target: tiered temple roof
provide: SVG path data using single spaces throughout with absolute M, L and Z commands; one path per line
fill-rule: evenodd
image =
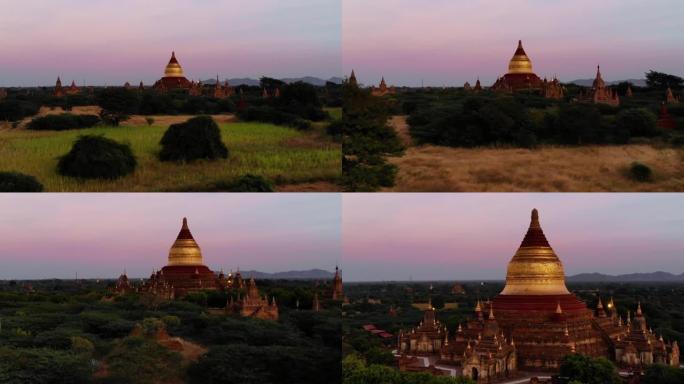
M 154 84 L 154 89 L 162 91 L 177 89 L 190 89 L 192 84 L 185 76 L 182 68 L 175 56 L 175 52 L 172 52 L 172 55 L 165 69 L 164 77 L 163 77 Z
M 507 92 L 513 92 L 523 90 L 542 90 L 543 83 L 541 79 L 534 73 L 532 63 L 530 59 L 523 48 L 522 41 L 519 41 L 518 46 L 514 54 L 509 63 L 509 67 L 508 73 L 498 79 L 492 87 L 492 90 Z

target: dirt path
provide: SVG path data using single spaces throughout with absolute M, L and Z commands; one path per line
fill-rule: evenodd
M 413 141 L 410 135 L 409 130 L 409 126 L 407 122 L 407 116 L 391 116 L 389 123 L 395 130 L 401 141 L 404 146 L 409 147 L 413 145 Z
M 409 147 L 404 156 L 388 160 L 399 167 L 395 187 L 383 191 L 438 192 L 611 192 L 660 191 L 684 191 L 684 149 L 658 148 L 647 145 L 564 147 L 544 147 L 533 150 L 514 148 L 507 149 L 485 148 L 467 149 L 427 145 Z M 627 175 L 629 166 L 635 161 L 643 162 L 652 169 L 655 181 L 647 183 L 634 182 Z M 407 133 L 405 118 L 397 116 L 390 121 L 400 135 Z

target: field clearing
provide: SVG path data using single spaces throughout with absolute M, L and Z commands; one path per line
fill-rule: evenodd
M 505 149 L 493 148 L 453 148 L 428 145 L 408 147 L 404 156 L 387 159 L 399 167 L 395 186 L 382 191 L 400 192 L 579 192 L 667 192 L 684 191 L 684 149 L 660 148 L 644 144 L 633 145 L 610 146 L 561 147 L 551 146 L 531 150 L 516 148 Z M 647 165 L 653 170 L 654 182 L 641 183 L 633 181 L 627 177 L 628 168 L 635 160 Z M 392 122 L 405 142 L 406 130 L 403 119 L 394 117 Z
M 303 190 L 309 190 L 312 182 L 324 182 L 334 185 L 341 173 L 341 146 L 324 137 L 318 132 L 302 132 L 289 128 L 269 124 L 241 123 L 219 123 L 223 140 L 230 152 L 228 159 L 216 161 L 199 161 L 191 164 L 163 163 L 156 158 L 160 149 L 159 142 L 168 127 L 159 125 L 146 126 L 97 127 L 88 129 L 57 132 L 51 131 L 32 131 L 20 129 L 0 129 L 0 171 L 17 171 L 35 176 L 44 186 L 46 191 L 55 192 L 77 191 L 82 192 L 215 191 L 221 190 L 214 184 L 226 182 L 248 173 L 263 176 L 289 191 L 298 191 L 297 184 L 302 184 Z M 134 174 L 117 180 L 83 180 L 57 175 L 56 170 L 57 159 L 68 152 L 77 136 L 86 134 L 97 134 L 130 144 L 138 160 L 138 167 Z

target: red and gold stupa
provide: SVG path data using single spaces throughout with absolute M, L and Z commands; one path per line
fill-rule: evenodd
M 509 63 L 508 72 L 502 77 L 498 78 L 492 88 L 494 90 L 513 92 L 523 90 L 541 90 L 545 83 L 534 73 L 533 69 L 532 62 L 526 53 L 522 45 L 522 41 L 519 40 L 518 46 L 512 58 Z
M 171 299 L 182 296 L 190 292 L 208 290 L 225 290 L 233 287 L 242 288 L 242 280 L 239 274 L 225 276 L 222 271 L 218 275 L 204 264 L 201 250 L 189 229 L 187 219 L 183 218 L 182 227 L 168 254 L 168 263 L 161 270 L 153 272 L 149 279 L 140 288 L 142 292 L 148 292 L 166 299 Z
M 163 77 L 154 84 L 154 89 L 159 90 L 184 89 L 190 89 L 192 86 L 192 82 L 187 79 L 184 75 L 183 69 L 176 58 L 174 51 L 165 69 L 164 77 Z
M 505 288 L 492 302 L 494 312 L 499 323 L 507 337 L 514 340 L 517 347 L 519 369 L 557 369 L 564 356 L 576 352 L 592 356 L 609 356 L 609 346 L 605 341 L 597 327 L 593 326 L 593 312 L 573 294 L 569 292 L 565 284 L 565 277 L 562 263 L 549 243 L 540 225 L 538 212 L 535 208 L 532 213 L 530 226 L 520 246 L 508 265 Z

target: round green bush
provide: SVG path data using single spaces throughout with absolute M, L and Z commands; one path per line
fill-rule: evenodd
M 126 175 L 132 173 L 137 165 L 137 161 L 129 145 L 119 143 L 115 141 L 101 136 L 85 135 L 78 138 L 69 153 L 60 158 L 58 164 L 58 173 L 63 175 L 68 176 L 92 179 L 94 178 L 109 179 L 115 179 Z
M 630 167 L 629 173 L 631 178 L 639 182 L 648 182 L 652 180 L 652 172 L 650 168 L 646 165 L 642 163 L 638 162 L 633 162 Z
M 159 157 L 161 161 L 181 161 L 190 162 L 199 159 L 207 159 L 212 160 L 228 157 L 228 150 L 222 140 L 219 128 L 215 121 L 209 116 L 199 116 L 190 119 L 184 123 L 174 124 L 169 127 L 162 138 L 160 143 L 162 147 Z
M 43 185 L 33 176 L 15 172 L 0 172 L 0 192 L 41 192 L 43 189 Z

